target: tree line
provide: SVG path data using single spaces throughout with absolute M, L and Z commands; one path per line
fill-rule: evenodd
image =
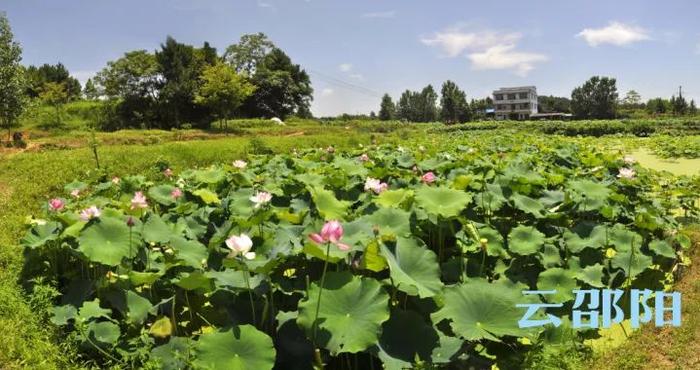
M 643 114 L 648 115 L 671 114 L 677 116 L 698 114 L 698 110 L 693 100 L 687 101 L 681 91 L 669 99 L 657 98 L 650 99 L 645 103 L 641 101 L 641 96 L 634 90 L 628 91 L 624 98 L 620 99 L 614 77 L 593 76 L 582 85 L 573 89 L 570 98 L 538 95 L 538 113 L 569 113 L 578 119 L 611 119 Z M 413 91 L 407 90 L 402 93 L 397 104 L 387 93 L 382 97 L 378 116 L 379 120 L 391 120 L 395 119 L 416 122 L 430 122 L 439 121 L 450 124 L 483 119 L 488 116 L 487 109 L 493 109 L 493 100 L 489 97 L 467 102 L 465 93 L 452 81 L 447 80 L 442 86 L 440 99 L 438 104 L 437 95 L 432 86 L 428 85 L 422 91 Z
M 439 120 L 446 123 L 455 123 L 464 122 L 485 117 L 486 110 L 492 106 L 492 99 L 489 97 L 482 99 L 467 101 L 466 93 L 462 90 L 451 80 L 443 82 L 439 97 L 432 85 L 428 85 L 420 91 L 404 90 L 396 104 L 389 94 L 384 94 L 381 100 L 379 112 L 377 116 L 379 120 L 403 120 L 413 122 L 434 122 Z
M 71 101 L 82 99 L 100 101 L 94 114 L 100 129 L 111 130 L 126 128 L 159 128 L 164 129 L 185 127 L 208 128 L 214 120 L 224 121 L 236 117 L 278 117 L 283 119 L 292 114 L 309 118 L 313 91 L 308 73 L 262 33 L 243 35 L 238 42 L 229 46 L 221 54 L 206 41 L 201 47 L 180 43 L 169 35 L 156 51 L 136 50 L 127 52 L 117 60 L 111 61 L 82 87 L 77 79 L 72 76 L 63 64 L 24 67 L 21 63 L 22 48 L 15 40 L 6 15 L 0 12 L 0 128 L 7 129 L 9 135 L 12 128 L 18 127 L 20 115 L 32 104 L 41 104 L 55 107 L 55 123 L 60 125 L 62 106 Z

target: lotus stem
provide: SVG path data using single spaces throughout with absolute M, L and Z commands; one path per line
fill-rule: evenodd
M 250 301 L 252 318 L 253 322 L 253 325 L 256 326 L 256 321 L 257 323 L 256 316 L 254 303 L 254 299 L 251 287 L 250 285 L 249 276 L 250 273 L 246 267 L 244 270 L 244 278 L 246 286 L 248 290 Z

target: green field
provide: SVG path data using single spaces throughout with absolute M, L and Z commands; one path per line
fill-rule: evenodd
M 481 277 L 482 272 L 496 281 L 500 260 L 513 261 L 507 255 L 489 254 L 485 268 L 477 245 L 447 237 L 454 225 L 468 225 L 449 209 L 430 208 L 431 194 L 404 203 L 403 188 L 421 193 L 420 181 L 411 180 L 411 169 L 402 151 L 414 156 L 418 171 L 436 170 L 441 188 L 474 194 L 473 205 L 461 217 L 481 222 L 507 225 L 509 230 L 519 224 L 541 230 L 553 239 L 557 233 L 545 225 L 536 210 L 517 205 L 493 215 L 476 197 L 481 186 L 497 184 L 487 167 L 510 183 L 501 185 L 515 193 L 539 198 L 542 190 L 560 188 L 575 195 L 578 184 L 568 185 L 568 179 L 592 179 L 626 196 L 622 199 L 606 200 L 622 214 L 643 209 L 652 217 L 665 218 L 653 227 L 623 215 L 607 218 L 573 203 L 561 213 L 561 225 L 573 225 L 583 219 L 612 223 L 627 223 L 628 231 L 660 238 L 675 223 L 664 219 L 672 214 L 679 215 L 683 231 L 698 217 L 693 197 L 700 185 L 699 136 L 670 137 L 682 129 L 675 123 L 649 137 L 638 137 L 632 131 L 598 135 L 601 123 L 592 128 L 581 123 L 531 122 L 519 128 L 516 123 L 496 124 L 485 123 L 480 127 L 449 127 L 438 124 L 385 123 L 376 121 L 321 122 L 311 121 L 289 121 L 286 126 L 276 126 L 265 120 L 231 121 L 227 130 L 125 131 L 92 134 L 77 123 L 69 129 L 46 131 L 27 125 L 28 146 L 25 150 L 6 149 L 0 153 L 0 258 L 0 328 L 4 334 L 0 340 L 0 368 L 127 367 L 150 362 L 133 354 L 106 356 L 84 346 L 75 332 L 58 328 L 49 321 L 64 286 L 43 266 L 27 264 L 20 243 L 28 228 L 28 217 L 45 218 L 45 203 L 55 196 L 67 197 L 64 185 L 79 182 L 95 186 L 115 176 L 145 187 L 164 183 L 162 170 L 167 167 L 179 176 L 191 169 L 223 168 L 238 159 L 246 159 L 262 185 L 274 189 L 271 179 L 293 181 L 272 170 L 268 161 L 289 156 L 297 150 L 310 172 L 324 175 L 323 183 L 344 201 L 330 199 L 330 203 L 355 200 L 361 207 L 333 217 L 347 217 L 348 221 L 366 217 L 376 205 L 368 194 L 357 195 L 350 190 L 362 176 L 392 179 L 393 200 L 387 200 L 398 213 L 386 215 L 386 223 L 406 212 L 419 219 L 410 232 L 432 248 L 440 261 L 447 262 L 459 243 L 464 243 L 465 274 L 471 279 Z M 524 361 L 533 368 L 575 368 L 616 364 L 621 368 L 637 368 L 645 363 L 658 368 L 688 368 L 688 359 L 667 354 L 677 350 L 672 343 L 689 343 L 698 338 L 695 331 L 700 325 L 693 311 L 686 311 L 683 330 L 665 331 L 663 340 L 671 345 L 656 356 L 640 353 L 638 343 L 653 342 L 655 332 L 645 329 L 624 344 L 625 358 L 609 357 L 603 350 L 583 352 L 576 342 L 561 346 L 531 336 L 532 346 L 512 339 L 526 333 L 504 332 L 504 344 L 518 351 L 507 350 L 486 335 L 472 338 L 483 350 L 465 349 L 477 366 L 484 366 L 496 357 L 499 368 L 511 368 Z M 635 156 L 637 183 L 611 186 L 624 155 Z M 675 245 L 680 255 L 666 261 L 651 253 L 659 271 L 669 271 L 674 265 L 683 270 L 692 252 Z M 296 269 L 319 270 L 324 256 L 307 252 L 288 262 Z M 420 302 L 411 290 L 392 290 L 402 303 L 404 312 L 419 312 Z M 313 193 L 314 217 L 303 225 L 307 230 L 318 226 L 327 210 Z M 339 369 L 344 361 L 366 361 L 371 351 L 359 354 L 326 358 Z M 365 152 L 377 161 L 364 170 L 341 158 L 353 158 Z M 199 321 L 181 329 L 193 336 L 201 335 L 207 326 Z M 561 266 L 554 262 L 543 267 L 566 273 L 578 271 L 570 263 Z M 547 134 L 531 132 L 534 126 L 546 131 L 558 124 L 574 127 L 569 131 L 559 129 Z M 341 172 L 356 171 L 359 177 L 350 179 L 331 170 L 344 162 Z M 460 196 L 447 195 L 436 203 L 460 203 Z M 692 294 L 698 284 L 682 282 L 679 289 Z M 112 205 L 127 201 L 131 194 L 113 195 Z M 463 277 L 451 278 L 442 270 L 443 284 L 461 282 Z M 367 277 L 393 271 L 392 267 L 360 274 Z M 221 199 L 230 196 L 227 189 L 211 186 Z M 273 197 L 283 199 L 291 190 L 279 188 Z M 420 298 L 432 297 L 438 287 L 420 293 Z M 395 365 L 402 355 L 387 361 L 385 353 L 376 356 Z M 488 236 L 490 228 L 478 224 L 478 232 Z M 302 198 L 310 196 L 300 190 L 294 190 Z M 143 179 L 126 180 L 140 173 Z M 330 145 L 336 153 L 324 154 Z M 450 163 L 456 163 L 468 170 L 461 170 Z M 559 161 L 568 160 L 575 164 L 565 165 Z M 669 287 L 674 281 L 660 280 Z M 196 196 L 189 201 L 202 204 Z M 263 231 L 256 237 L 266 239 Z

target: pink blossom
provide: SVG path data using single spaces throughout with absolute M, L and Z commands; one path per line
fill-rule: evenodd
M 112 178 L 111 181 L 114 185 L 118 185 L 120 182 L 121 181 L 120 178 L 115 176 L 115 177 Z
M 371 190 L 377 194 L 379 194 L 388 188 L 387 184 L 382 182 L 378 179 L 373 179 L 375 178 L 368 177 L 366 180 L 365 185 L 364 187 L 365 191 Z
M 49 201 L 49 205 L 52 211 L 59 211 L 63 209 L 65 205 L 64 201 L 62 199 L 56 198 L 54 198 Z
M 80 190 L 79 189 L 75 189 L 73 190 L 72 190 L 70 194 L 72 194 L 70 195 L 76 198 L 78 198 L 80 194 Z
M 333 146 L 329 146 L 326 148 L 326 152 L 329 153 L 333 153 L 335 152 L 335 148 Z
M 169 178 L 173 176 L 173 172 L 170 168 L 166 168 L 163 172 L 164 176 L 168 177 Z
M 341 250 L 346 251 L 350 249 L 350 246 L 346 244 L 340 242 L 344 232 L 342 226 L 337 220 L 332 220 L 325 223 L 320 233 L 313 233 L 308 236 L 313 241 L 318 244 L 329 243 L 329 242 L 337 246 Z
M 100 209 L 93 205 L 94 206 L 92 206 L 81 211 L 79 216 L 82 221 L 86 221 L 86 222 L 94 218 L 96 218 L 100 217 L 101 213 Z
M 618 178 L 627 179 L 632 179 L 635 177 L 636 173 L 634 170 L 635 169 L 627 168 L 621 168 L 617 176 Z
M 628 165 L 632 165 L 632 164 L 636 163 L 636 159 L 634 157 L 627 155 L 623 157 L 623 162 Z
M 364 153 L 359 157 L 359 159 L 360 161 L 365 162 L 369 161 L 370 159 L 368 155 Z
M 254 195 L 249 198 L 254 204 L 254 208 L 258 208 L 263 205 L 271 201 L 272 197 L 271 193 L 265 192 L 258 192 Z
M 175 187 L 171 192 L 171 197 L 176 200 L 182 196 L 183 194 L 181 190 L 182 189 Z
M 245 258 L 251 260 L 255 258 L 256 254 L 250 251 L 253 245 L 253 243 L 249 236 L 245 234 L 239 235 L 233 235 L 226 239 L 225 243 L 231 251 L 229 254 L 230 257 L 234 257 L 240 254 Z
M 427 172 L 421 176 L 421 181 L 427 184 L 431 184 L 432 183 L 436 180 L 436 176 L 432 173 L 434 172 Z
M 233 165 L 235 168 L 242 169 L 246 168 L 247 164 L 247 162 L 242 160 L 235 160 L 233 163 Z
M 131 201 L 131 208 L 132 210 L 138 208 L 147 208 L 148 206 L 147 199 L 141 191 L 139 191 L 134 194 L 134 196 Z

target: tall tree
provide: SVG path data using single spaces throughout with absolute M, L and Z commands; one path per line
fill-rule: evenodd
M 242 36 L 237 44 L 230 45 L 226 50 L 224 57 L 226 62 L 236 69 L 237 73 L 244 73 L 251 77 L 256 71 L 257 65 L 262 62 L 265 57 L 276 47 L 267 37 L 264 33 L 257 33 L 255 34 L 247 34 Z
M 683 97 L 681 92 L 680 91 L 678 97 L 675 96 L 675 95 L 671 97 L 670 102 L 672 111 L 674 115 L 683 115 L 687 113 L 688 108 L 688 104 L 684 97 Z
M 691 100 L 688 109 L 688 114 L 692 115 L 696 115 L 698 113 L 698 109 L 694 100 Z
M 212 66 L 205 67 L 201 76 L 202 83 L 195 98 L 195 102 L 206 106 L 216 113 L 219 119 L 224 123 L 237 111 L 247 97 L 251 95 L 255 89 L 255 86 L 248 82 L 244 77 L 240 75 L 229 65 L 223 63 L 219 63 Z
M 438 116 L 437 102 L 438 96 L 433 87 L 429 84 L 420 92 L 419 109 L 420 113 L 417 121 L 422 122 L 433 122 L 437 120 Z
M 413 92 L 409 90 L 405 90 L 400 97 L 398 103 L 396 107 L 396 115 L 398 119 L 409 121 L 416 121 L 417 116 L 418 116 L 416 107 L 417 99 L 417 93 Z
M 18 118 L 24 110 L 26 102 L 24 95 L 24 70 L 20 63 L 21 59 L 22 50 L 18 42 L 14 41 L 14 37 L 8 20 L 5 13 L 0 12 L 0 128 L 8 130 L 8 141 L 11 139 L 11 129 L 19 126 Z
M 388 94 L 384 94 L 381 100 L 380 108 L 378 118 L 383 121 L 392 120 L 395 118 L 396 108 L 394 103 L 392 99 Z
M 97 89 L 103 93 L 108 99 L 113 100 L 111 104 L 120 118 L 120 122 L 114 123 L 110 128 L 114 129 L 123 128 L 117 125 L 123 121 L 129 127 L 144 127 L 165 126 L 158 123 L 161 118 L 159 114 L 160 87 L 162 86 L 162 78 L 155 55 L 144 50 L 139 50 L 126 53 L 116 61 L 110 61 L 104 69 L 98 73 L 94 79 Z
M 572 91 L 571 108 L 574 115 L 579 118 L 584 118 L 603 119 L 614 118 L 616 114 L 618 95 L 616 85 L 616 79 L 607 77 L 593 76 L 581 86 L 576 88 Z
M 311 104 L 313 90 L 308 74 L 297 64 L 293 64 L 291 60 L 281 49 L 273 48 L 255 67 L 255 73 L 251 79 L 256 88 L 254 94 L 247 99 L 244 109 L 249 116 L 262 117 L 276 117 L 283 118 L 294 113 L 305 112 Z
M 88 100 L 95 100 L 99 98 L 100 97 L 100 93 L 93 81 L 90 77 L 86 82 L 84 87 L 83 90 L 83 96 Z
M 195 50 L 192 46 L 177 42 L 174 38 L 168 36 L 165 43 L 161 45 L 161 50 L 156 52 L 156 57 L 163 80 L 159 97 L 164 107 L 164 114 L 171 123 L 166 127 L 180 127 L 183 121 L 193 119 L 195 109 L 194 98 L 199 83 L 198 78 L 200 74 L 202 65 L 197 62 L 201 61 L 195 56 Z
M 441 90 L 441 97 L 440 104 L 441 108 L 440 113 L 440 118 L 442 122 L 449 123 L 457 123 L 467 121 L 470 119 L 470 111 L 466 99 L 466 94 L 452 81 L 448 80 L 443 83 Z

